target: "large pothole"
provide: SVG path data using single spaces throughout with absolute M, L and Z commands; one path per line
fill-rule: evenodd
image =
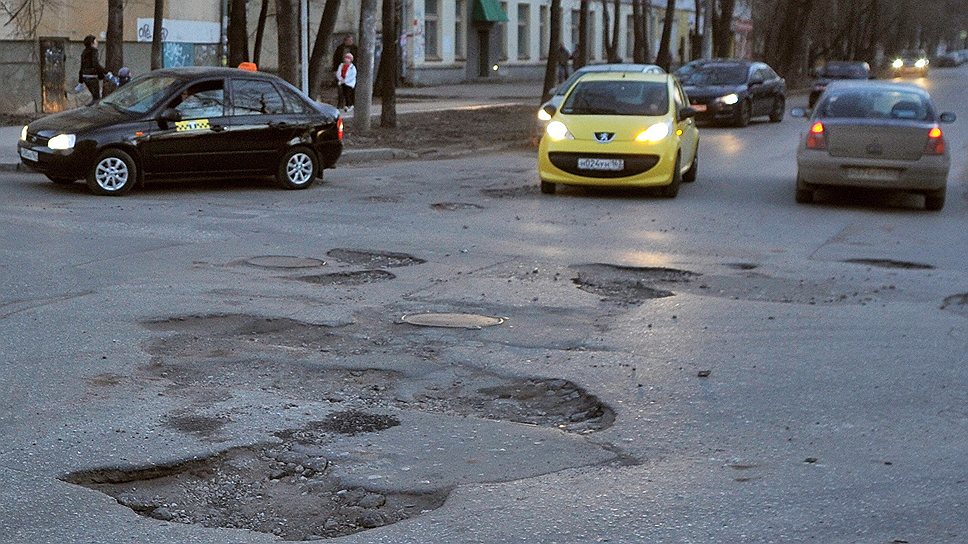
M 692 272 L 667 268 L 651 267 L 630 267 L 606 264 L 575 265 L 574 268 L 579 274 L 572 280 L 581 290 L 603 296 L 603 301 L 625 305 L 640 304 L 646 300 L 673 296 L 673 292 L 661 287 L 690 281 L 700 275 Z
M 165 521 L 214 527 L 244 529 L 276 535 L 285 540 L 314 540 L 342 536 L 398 522 L 442 506 L 449 492 L 448 488 L 426 492 L 406 492 L 369 489 L 358 486 L 346 486 L 330 474 L 331 463 L 321 446 L 289 439 L 278 445 L 233 449 L 212 457 L 166 466 L 154 466 L 131 469 L 105 469 L 76 473 L 64 478 L 69 482 L 103 492 L 143 516 Z M 358 412 L 351 417 L 352 421 L 380 421 L 376 428 L 382 428 L 391 416 Z M 321 439 L 321 435 L 310 430 L 301 430 L 287 435 Z M 318 424 L 319 429 L 329 429 L 332 421 Z M 366 432 L 354 423 L 350 429 L 354 432 Z
M 303 276 L 296 278 L 301 281 L 321 285 L 344 286 L 356 286 L 388 281 L 396 278 L 395 274 L 382 270 L 362 270 L 364 271 L 341 272 L 317 275 Z
M 405 253 L 390 252 L 384 251 L 337 248 L 329 251 L 326 255 L 344 263 L 369 268 L 389 268 L 404 267 L 422 264 L 426 262 L 425 260 Z
M 880 268 L 910 270 L 929 270 L 934 269 L 934 266 L 929 264 L 914 262 L 889 259 L 865 258 L 853 258 L 842 261 L 849 264 L 857 264 Z

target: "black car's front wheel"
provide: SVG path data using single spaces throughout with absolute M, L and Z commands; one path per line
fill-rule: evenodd
M 304 189 L 310 187 L 319 174 L 319 163 L 314 152 L 306 147 L 294 147 L 284 154 L 278 168 L 276 177 L 277 181 L 284 189 Z
M 86 180 L 89 188 L 93 193 L 100 195 L 118 196 L 126 194 L 136 185 L 138 173 L 136 162 L 128 153 L 119 149 L 109 149 L 102 152 L 96 160 L 94 165 L 88 173 Z
M 748 100 L 742 100 L 739 104 L 736 110 L 736 114 L 734 120 L 734 125 L 738 127 L 746 127 L 750 123 L 752 116 L 752 103 Z

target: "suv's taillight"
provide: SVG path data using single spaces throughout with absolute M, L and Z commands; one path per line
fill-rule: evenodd
M 344 123 L 342 118 L 338 116 L 337 121 L 337 130 L 338 138 L 341 142 L 342 141 L 344 137 Z
M 811 126 L 806 142 L 806 146 L 808 149 L 823 150 L 827 148 L 826 137 L 825 139 L 824 127 L 822 123 L 818 121 Z
M 928 139 L 925 147 L 924 154 L 929 155 L 943 155 L 945 151 L 945 142 L 942 131 L 939 127 L 933 127 L 928 134 Z

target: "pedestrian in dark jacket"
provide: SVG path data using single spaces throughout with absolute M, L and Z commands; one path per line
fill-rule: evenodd
M 348 53 L 352 54 L 355 59 L 358 55 L 358 48 L 354 43 L 354 39 L 352 35 L 346 35 L 343 40 L 343 41 L 336 49 L 333 54 L 331 67 L 331 71 L 335 73 L 337 69 L 343 61 L 345 54 Z
M 81 59 L 79 75 L 79 82 L 84 84 L 88 89 L 92 96 L 92 100 L 87 104 L 90 105 L 100 99 L 101 95 L 100 81 L 107 75 L 107 71 L 99 62 L 97 45 L 98 41 L 96 37 L 92 35 L 87 35 L 84 40 L 85 48 L 81 55 Z

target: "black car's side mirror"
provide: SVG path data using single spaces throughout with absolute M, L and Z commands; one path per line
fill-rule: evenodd
M 553 105 L 550 104 L 546 105 L 541 109 L 550 117 L 553 117 L 555 114 L 557 110 L 556 109 Z
M 160 125 L 164 128 L 171 122 L 177 122 L 182 120 L 182 116 L 180 112 L 173 108 L 167 108 L 158 115 L 157 119 Z
M 694 108 L 690 107 L 684 107 L 678 110 L 678 115 L 680 120 L 683 120 L 694 117 L 696 116 L 697 112 Z
M 952 123 L 956 121 L 956 114 L 952 112 L 942 112 L 939 117 L 939 121 L 942 123 Z
M 766 82 L 764 80 L 758 78 L 754 79 L 753 79 L 749 82 L 748 86 L 752 88 L 753 87 L 762 85 Z

